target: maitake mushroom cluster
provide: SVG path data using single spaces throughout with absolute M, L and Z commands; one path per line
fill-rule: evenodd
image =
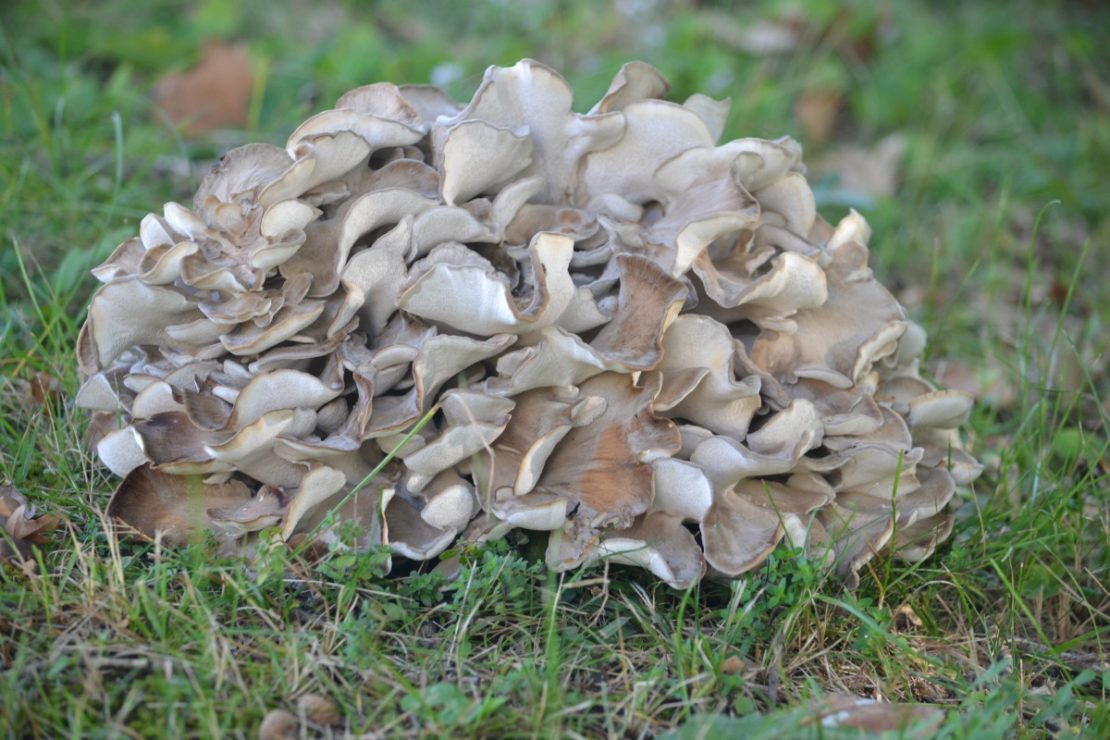
M 628 63 L 588 114 L 574 113 L 569 85 L 550 68 L 527 59 L 510 68 L 491 68 L 470 103 L 461 107 L 436 88 L 379 83 L 353 90 L 294 131 L 285 149 L 256 143 L 228 152 L 203 180 L 190 209 L 170 202 L 94 272 L 101 282 L 79 340 L 80 404 L 94 411 L 92 438 L 101 459 L 122 481 L 108 512 L 141 533 L 178 542 L 206 528 L 228 543 L 247 546 L 263 527 L 339 547 L 387 546 L 406 558 L 432 559 L 454 542 L 498 538 L 514 528 L 550 532 L 546 562 L 561 571 L 603 558 L 642 566 L 676 588 L 686 587 L 708 572 L 733 578 L 759 565 L 784 538 L 854 580 L 861 565 L 887 546 L 907 560 L 924 559 L 951 530 L 950 499 L 981 470 L 956 432 L 972 401 L 962 393 L 936 390 L 917 375 L 924 335 L 867 267 L 869 226 L 854 212 L 833 228 L 818 216 L 796 141 L 741 139 L 718 145 L 729 106 L 699 94 L 680 104 L 661 100 L 669 85 L 651 66 Z M 366 487 L 348 495 L 430 410 L 436 415 Z M 347 521 L 358 537 L 339 537 Z

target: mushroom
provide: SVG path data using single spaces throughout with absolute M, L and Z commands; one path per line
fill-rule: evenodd
M 672 587 L 679 589 L 688 588 L 699 580 L 706 569 L 704 556 L 694 537 L 677 518 L 660 511 L 645 515 L 629 528 L 608 533 L 591 549 L 590 558 L 607 558 L 613 562 L 638 566 L 648 570 Z
M 24 496 L 12 487 L 0 485 L 0 565 L 12 560 L 22 563 L 25 567 L 33 569 L 37 567 L 32 557 L 31 545 L 44 544 L 47 540 L 47 533 L 57 528 L 61 522 L 60 516 L 50 514 L 36 517 L 36 508 L 29 504 Z
M 272 498 L 263 492 L 255 501 L 248 487 L 241 479 L 215 485 L 205 483 L 199 475 L 189 476 L 168 475 L 155 470 L 150 465 L 143 465 L 130 472 L 119 485 L 108 504 L 107 514 L 125 526 L 148 538 L 159 538 L 169 544 L 184 543 L 202 536 L 205 531 L 221 532 L 225 530 L 215 523 L 237 520 L 241 523 L 256 522 L 273 516 Z
M 664 386 L 655 408 L 668 416 L 682 418 L 715 432 L 741 439 L 747 434 L 750 421 L 762 404 L 760 394 L 761 380 L 754 374 L 739 380 L 736 376 L 735 342 L 725 326 L 708 317 L 695 314 L 686 314 L 676 318 L 663 337 L 663 360 L 659 367 L 664 377 Z
M 973 406 L 970 396 L 934 387 L 919 374 L 925 336 L 868 268 L 869 227 L 857 212 L 832 225 L 819 217 L 796 141 L 745 138 L 719 143 L 729 104 L 700 95 L 668 103 L 666 79 L 645 63 L 627 63 L 588 113 L 573 112 L 571 87 L 552 69 L 527 59 L 510 68 L 490 67 L 470 102 L 460 105 L 435 88 L 379 82 L 357 88 L 299 126 L 283 148 L 254 143 L 230 151 L 206 173 L 190 205 L 167 203 L 93 271 L 99 282 L 77 342 L 79 405 L 92 411 L 88 440 L 120 483 L 107 508 L 126 530 L 178 544 L 210 529 L 226 549 L 249 555 L 259 530 L 273 526 L 286 541 L 331 549 L 388 547 L 395 558 L 434 559 L 457 541 L 484 542 L 517 528 L 548 533 L 547 563 L 561 570 L 603 560 L 640 566 L 675 588 L 687 588 L 706 574 L 740 578 L 785 541 L 854 582 L 863 563 L 885 548 L 908 560 L 927 558 L 952 528 L 952 503 L 981 470 L 959 433 Z

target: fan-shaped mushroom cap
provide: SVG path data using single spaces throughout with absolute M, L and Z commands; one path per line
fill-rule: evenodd
M 869 509 L 863 508 L 857 509 L 847 508 L 835 503 L 820 512 L 819 519 L 827 533 L 829 545 L 838 571 L 848 582 L 851 588 L 859 584 L 858 571 L 888 543 L 894 531 L 895 521 L 888 509 L 880 507 Z
M 727 98 L 723 100 L 718 100 L 699 93 L 694 93 L 683 102 L 683 107 L 692 111 L 700 117 L 709 130 L 713 141 L 718 141 L 724 132 L 731 107 L 731 100 Z
M 199 476 L 187 477 L 165 474 L 154 470 L 148 465 L 142 465 L 129 473 L 115 491 L 108 505 L 107 514 L 138 533 L 149 538 L 160 538 L 171 544 L 184 543 L 201 536 L 206 530 L 217 529 L 213 523 L 227 521 L 233 512 L 252 506 L 251 492 L 243 482 L 236 481 L 215 485 L 204 483 Z
M 281 520 L 286 511 L 286 498 L 280 490 L 269 486 L 262 486 L 249 501 L 235 506 L 213 506 L 207 510 L 207 515 L 216 529 L 233 538 L 239 538 L 246 534 L 277 525 Z
M 317 376 L 291 369 L 279 369 L 272 372 L 252 378 L 238 394 L 234 403 L 223 418 L 193 419 L 199 426 L 219 431 L 238 430 L 255 422 L 271 411 L 292 408 L 316 409 L 337 397 L 343 389 L 330 387 L 321 381 Z
M 669 90 L 670 85 L 656 69 L 642 62 L 634 61 L 623 65 L 615 76 L 603 98 L 590 110 L 590 114 L 605 113 L 620 110 L 631 102 L 662 97 Z
M 360 318 L 360 326 L 373 335 L 381 334 L 395 310 L 397 293 L 407 273 L 406 264 L 412 252 L 412 217 L 406 216 L 391 231 L 376 240 L 372 246 L 356 254 L 348 260 L 342 271 L 341 283 L 346 293 L 343 308 L 336 319 L 336 323 L 343 323 L 357 313 Z
M 132 401 L 131 408 L 131 414 L 134 419 L 148 419 L 158 414 L 172 412 L 181 412 L 186 409 L 178 399 L 180 392 L 168 383 L 163 381 L 154 381 L 137 393 Z
M 895 539 L 894 550 L 898 557 L 909 562 L 919 562 L 932 555 L 938 544 L 950 536 L 954 528 L 955 516 L 949 512 L 941 515 L 913 523 L 898 530 Z
M 389 188 L 368 192 L 342 206 L 339 213 L 330 219 L 312 224 L 306 231 L 306 241 L 299 251 L 280 265 L 280 272 L 287 279 L 306 273 L 311 279 L 310 296 L 322 296 L 330 294 L 337 288 L 352 248 L 361 237 L 380 228 L 398 224 L 407 216 L 415 216 L 434 206 L 434 201 L 412 190 L 401 188 Z
M 643 100 L 629 103 L 622 108 L 624 123 L 623 135 L 611 146 L 586 156 L 578 200 L 586 202 L 605 194 L 614 193 L 633 203 L 641 203 L 656 199 L 660 193 L 653 180 L 654 171 L 663 163 L 689 148 L 711 146 L 714 142 L 713 136 L 704 122 L 696 113 L 676 104 L 655 100 Z
M 497 376 L 486 381 L 485 386 L 488 392 L 506 395 L 513 395 L 537 388 L 578 384 L 601 372 L 618 369 L 581 339 L 559 327 L 549 327 L 540 332 L 538 340 L 532 345 L 504 355 L 496 363 Z
M 555 323 L 570 304 L 576 289 L 567 271 L 574 244 L 569 238 L 547 232 L 536 235 L 530 246 L 530 254 L 535 273 L 534 291 L 528 304 L 521 305 L 513 298 L 507 285 L 488 261 L 468 249 L 444 245 L 434 250 L 429 257 L 411 267 L 409 281 L 400 293 L 397 303 L 399 307 L 426 320 L 441 323 L 472 334 L 519 333 L 535 331 Z
M 134 427 L 129 426 L 108 434 L 101 438 L 96 447 L 97 454 L 106 467 L 119 476 L 126 476 L 132 471 L 145 463 L 149 462 L 145 448 L 145 443 Z
M 494 500 L 489 509 L 507 526 L 542 531 L 551 531 L 560 528 L 566 521 L 568 502 L 566 498 L 554 494 L 534 492 L 518 496 L 509 496 Z
M 454 529 L 437 527 L 431 524 L 423 517 L 419 501 L 405 492 L 390 493 L 385 510 L 385 525 L 383 529 L 383 536 L 393 552 L 417 560 L 427 560 L 437 555 L 447 548 L 457 533 Z
M 422 493 L 426 504 L 421 511 L 421 516 L 427 523 L 436 528 L 453 530 L 457 533 L 461 531 L 468 525 L 478 508 L 478 501 L 473 487 L 454 470 L 447 470 L 432 480 Z
M 698 581 L 705 571 L 705 559 L 693 535 L 684 527 L 679 519 L 660 511 L 646 515 L 632 526 L 626 529 L 613 531 L 602 538 L 591 552 L 592 557 L 606 558 L 616 563 L 634 565 L 645 568 L 674 588 L 685 589 Z
M 112 363 L 127 348 L 138 345 L 175 345 L 169 327 L 203 318 L 195 304 L 175 290 L 145 284 L 139 278 L 128 278 L 102 286 L 93 297 L 89 310 L 89 337 L 96 352 L 99 365 L 103 367 Z
M 839 388 L 849 388 L 869 372 L 874 362 L 893 353 L 906 327 L 903 310 L 886 289 L 874 280 L 868 267 L 866 247 L 858 241 L 840 240 L 834 235 L 835 245 L 826 249 L 832 260 L 824 269 L 829 281 L 828 299 L 823 305 L 798 312 L 793 320 L 797 327 L 795 333 L 769 332 L 770 337 L 757 339 L 752 350 L 752 360 L 789 383 L 801 378 L 811 378 Z M 845 220 L 849 225 L 838 228 L 837 234 L 844 235 L 859 217 L 854 214 Z
M 590 424 L 571 430 L 548 459 L 536 490 L 561 495 L 577 508 L 576 517 L 597 528 L 611 523 L 626 526 L 637 516 L 646 512 L 652 501 L 652 460 L 673 454 L 680 448 L 681 440 L 674 423 L 653 415 L 651 404 L 660 387 L 662 377 L 657 374 L 641 375 L 642 385 L 633 384 L 626 375 L 605 372 L 581 384 L 582 396 L 603 398 L 605 404 L 604 411 Z
M 418 129 L 425 123 L 425 119 L 400 88 L 389 82 L 378 82 L 350 90 L 339 98 L 335 105 L 335 109 L 347 109 L 366 114 L 373 115 L 401 123 Z
M 677 315 L 685 300 L 686 289 L 683 284 L 667 275 L 650 260 L 622 254 L 616 258 L 620 276 L 620 296 L 616 312 L 589 345 L 606 360 L 606 367 L 619 367 L 626 372 L 653 369 L 663 358 L 662 344 L 664 332 Z
M 251 198 L 263 187 L 279 176 L 291 165 L 293 160 L 285 150 L 268 144 L 248 144 L 227 152 L 206 172 L 193 198 L 194 209 L 210 208 L 209 203 L 233 203 Z M 154 229 L 156 224 L 152 223 L 144 231 L 144 243 L 150 246 L 149 235 Z M 144 218 L 144 227 L 149 225 Z
M 546 186 L 542 197 L 545 202 L 561 202 L 573 191 L 579 163 L 589 152 L 605 149 L 621 138 L 625 128 L 624 118 L 618 114 L 577 115 L 571 112 L 572 92 L 563 78 L 545 65 L 526 59 L 509 68 L 490 67 L 470 103 L 456 116 L 456 120 L 480 120 L 513 130 L 527 126 L 533 143 L 532 164 L 524 170 L 524 175 L 539 175 Z
M 270 183 L 259 193 L 258 200 L 264 206 L 294 197 L 341 176 L 377 149 L 416 143 L 421 137 L 420 131 L 399 122 L 360 113 L 347 109 L 336 109 L 318 114 L 309 119 L 294 131 L 287 143 L 287 150 L 295 161 L 282 175 Z
M 573 428 L 593 423 L 606 408 L 605 399 L 599 396 L 582 397 L 578 389 L 571 385 L 533 390 L 517 396 L 509 424 L 482 457 L 485 497 L 492 499 L 507 495 L 520 496 L 528 493 L 534 489 L 552 452 Z
M 400 85 L 397 89 L 406 102 L 418 113 L 422 121 L 429 124 L 435 122 L 440 116 L 452 116 L 458 113 L 460 106 L 438 88 L 430 85 Z
M 531 163 L 532 140 L 527 129 L 517 132 L 496 126 L 481 120 L 471 119 L 456 124 L 442 133 L 443 141 L 437 148 L 440 169 L 443 173 L 442 192 L 444 202 L 449 205 L 468 200 L 506 182 Z
M 433 477 L 486 448 L 503 432 L 509 421 L 509 413 L 515 405 L 513 401 L 475 392 L 452 390 L 445 393 L 441 401 L 444 418 L 443 430 L 438 436 L 411 452 L 402 451 L 401 455 L 406 468 L 411 472 L 406 484 L 412 492 L 421 490 Z
M 761 406 L 759 377 L 750 376 L 741 380 L 736 379 L 735 344 L 726 327 L 706 316 L 686 314 L 675 319 L 663 337 L 663 361 L 658 367 L 663 372 L 664 384 L 655 408 L 669 416 L 684 418 L 717 433 L 743 438 L 754 414 Z
M 737 576 L 761 563 L 774 549 L 783 535 L 784 528 L 779 516 L 772 510 L 757 505 L 731 487 L 718 493 L 700 525 L 707 564 L 728 576 Z
M 701 467 L 716 489 L 726 488 L 743 479 L 786 474 L 794 470 L 823 472 L 833 470 L 845 464 L 843 459 L 835 456 L 820 458 L 803 457 L 821 443 L 823 428 L 812 404 L 799 398 L 757 432 L 748 436 L 749 444 L 743 444 L 724 436 L 713 436 L 698 443 L 691 454 L 690 461 Z
M 896 516 L 900 523 L 907 526 L 915 522 L 936 516 L 942 512 L 951 500 L 955 492 L 955 482 L 950 474 L 942 470 L 929 470 L 922 475 L 919 486 L 908 492 L 898 494 L 893 498 L 872 496 L 857 491 L 843 492 L 835 496 L 838 502 L 853 509 L 876 510 L 885 506 L 892 516 Z
M 956 390 L 933 391 L 910 400 L 907 422 L 911 427 L 924 426 L 947 429 L 956 427 L 966 421 L 971 408 L 973 399 L 969 394 Z
M 289 487 L 297 485 L 304 473 L 304 467 L 284 460 L 275 454 L 274 447 L 277 438 L 282 435 L 297 437 L 303 436 L 313 429 L 315 422 L 315 413 L 311 409 L 279 409 L 263 415 L 256 421 L 246 426 L 227 441 L 212 445 L 205 445 L 204 450 L 216 464 L 213 469 L 237 469 L 257 480 L 270 485 L 281 487 Z
M 825 436 L 856 436 L 869 434 L 877 430 L 883 423 L 883 415 L 875 399 L 863 388 L 840 389 L 817 380 L 803 379 L 791 386 L 791 392 L 798 398 L 803 398 L 813 403 L 823 423 Z
M 439 335 L 433 330 L 419 341 L 421 345 L 408 362 L 396 366 L 402 373 L 407 368 L 413 383 L 413 388 L 401 396 L 380 396 L 375 403 L 364 436 L 368 438 L 383 436 L 402 430 L 416 421 L 430 405 L 429 400 L 449 381 L 470 366 L 502 351 L 515 341 L 514 335 L 495 335 L 484 341 L 456 335 Z M 379 383 L 384 390 L 392 387 L 390 382 Z
M 941 468 L 948 471 L 958 486 L 964 486 L 972 482 L 981 474 L 983 467 L 977 460 L 959 446 L 955 445 L 930 445 L 925 448 L 919 466 L 929 468 Z
M 392 482 L 396 475 L 395 469 L 388 468 L 362 488 L 349 495 L 343 486 L 330 498 L 318 504 L 302 518 L 296 528 L 301 533 L 312 533 L 313 541 L 340 549 L 352 548 L 356 551 L 362 552 L 387 544 L 385 517 L 384 513 L 395 492 Z M 389 559 L 382 566 L 383 575 L 388 573 L 393 565 Z M 353 541 L 344 536 L 345 530 L 353 530 L 357 534 Z M 305 534 L 294 534 L 290 541 L 296 542 Z M 329 514 L 334 514 L 334 524 L 327 525 Z
M 673 458 L 667 457 L 654 461 L 654 495 L 649 512 L 661 511 L 687 522 L 701 522 L 712 504 L 714 496 L 711 483 L 699 466 Z
M 769 481 L 745 480 L 717 494 L 702 523 L 703 539 L 707 562 L 724 575 L 734 576 L 753 568 L 765 559 L 788 530 L 799 540 L 794 544 L 802 544 L 808 539 L 807 528 L 808 515 L 832 503 L 835 497 L 833 490 L 818 477 L 803 474 L 793 476 L 784 484 Z
M 741 230 L 754 228 L 759 223 L 759 206 L 728 169 L 719 168 L 706 178 L 707 157 L 711 157 L 704 148 L 691 148 L 677 155 L 657 169 L 652 178 L 663 193 L 664 215 L 652 224 L 647 238 L 654 244 L 673 245 L 673 249 L 664 252 L 668 257 L 664 261 L 674 275 L 683 275 L 704 256 L 706 249 L 718 239 L 738 234 Z
M 306 514 L 339 491 L 347 483 L 346 478 L 340 471 L 321 465 L 305 474 L 295 492 L 292 494 L 282 527 L 282 534 L 287 539 L 293 534 L 301 520 Z
M 883 409 L 884 424 L 870 434 L 851 437 L 839 437 L 826 439 L 826 446 L 838 452 L 845 463 L 838 468 L 837 490 L 867 492 L 873 495 L 891 497 L 899 491 L 905 492 L 916 484 L 914 471 L 923 454 L 922 448 L 913 448 L 908 429 L 901 417 L 888 410 Z

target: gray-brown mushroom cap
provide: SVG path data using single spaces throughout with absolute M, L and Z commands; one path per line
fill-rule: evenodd
M 563 496 L 576 510 L 576 516 L 594 528 L 613 524 L 626 527 L 637 516 L 646 512 L 652 501 L 653 460 L 673 454 L 679 449 L 681 441 L 675 425 L 668 420 L 656 417 L 652 411 L 652 401 L 660 386 L 661 376 L 649 374 L 642 376 L 642 385 L 636 385 L 629 376 L 607 372 L 582 383 L 582 396 L 604 399 L 604 411 L 590 424 L 572 429 L 548 459 L 535 490 Z

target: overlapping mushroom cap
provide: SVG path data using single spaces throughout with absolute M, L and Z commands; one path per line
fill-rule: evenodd
M 190 209 L 170 202 L 94 272 L 101 281 L 79 340 L 80 404 L 94 411 L 91 438 L 102 461 L 122 479 L 108 512 L 139 532 L 179 542 L 210 529 L 230 546 L 247 546 L 265 527 L 342 546 L 335 520 L 354 523 L 356 548 L 386 545 L 405 558 L 432 559 L 458 538 L 479 542 L 517 528 L 550 532 L 547 561 L 556 570 L 606 557 L 645 567 L 674 587 L 687 587 L 708 571 L 733 578 L 757 566 L 784 539 L 854 578 L 862 563 L 887 546 L 909 560 L 926 557 L 951 529 L 948 501 L 980 471 L 957 435 L 972 400 L 956 392 L 935 390 L 917 374 L 924 336 L 867 268 L 869 228 L 854 212 L 833 228 L 818 216 L 795 141 L 741 139 L 718 145 L 728 105 L 696 94 L 682 105 L 661 100 L 668 84 L 647 64 L 628 63 L 588 114 L 574 113 L 566 81 L 542 64 L 526 60 L 510 68 L 491 68 L 469 105 L 459 106 L 435 88 L 379 83 L 355 90 L 296 129 L 285 149 L 254 144 L 231 151 L 206 175 Z M 378 465 L 430 409 L 437 414 L 386 466 Z M 349 494 L 376 467 L 369 486 Z

